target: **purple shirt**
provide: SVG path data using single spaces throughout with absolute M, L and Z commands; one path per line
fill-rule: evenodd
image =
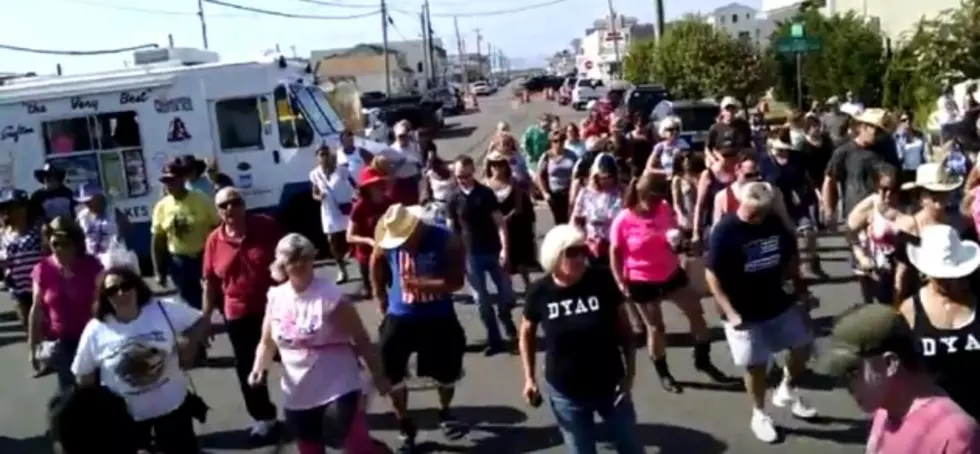
M 283 369 L 281 384 L 283 392 L 283 407 L 292 410 L 310 409 L 326 404 L 348 393 L 361 389 L 360 366 L 348 334 L 335 325 L 332 313 L 342 304 L 349 304 L 342 296 L 340 289 L 327 279 L 318 277 L 304 291 L 297 293 L 289 282 L 269 289 L 267 312 L 273 338 L 280 351 Z
M 92 309 L 96 294 L 97 279 L 103 270 L 101 263 L 93 256 L 86 254 L 77 258 L 72 264 L 69 270 L 63 270 L 56 262 L 53 256 L 46 257 L 35 265 L 30 275 L 40 291 L 40 299 L 46 322 L 46 334 L 53 339 L 75 340 L 80 338 L 85 326 L 92 316 Z

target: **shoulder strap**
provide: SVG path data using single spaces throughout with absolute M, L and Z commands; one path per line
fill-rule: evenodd
M 157 299 L 156 304 L 163 316 L 173 337 L 173 342 L 174 354 L 178 355 L 178 361 L 179 363 L 180 348 L 178 340 L 179 334 L 176 330 L 166 310 L 159 299 Z M 197 390 L 192 378 L 188 372 L 181 367 L 179 368 L 188 382 L 189 387 L 192 393 L 198 394 Z

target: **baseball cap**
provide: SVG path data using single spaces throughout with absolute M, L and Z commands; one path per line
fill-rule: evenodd
M 888 352 L 894 353 L 903 359 L 915 358 L 918 354 L 916 338 L 911 328 L 903 317 L 891 307 L 875 304 L 868 304 L 851 309 L 840 316 L 836 322 L 829 337 L 827 346 L 818 358 L 815 369 L 819 373 L 835 377 L 842 377 L 857 368 L 863 360 Z

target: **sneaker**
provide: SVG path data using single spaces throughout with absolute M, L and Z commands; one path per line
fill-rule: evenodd
M 269 441 L 276 433 L 278 426 L 278 420 L 265 420 L 263 421 L 257 421 L 252 424 L 249 430 L 249 439 L 256 442 L 262 442 Z
M 812 407 L 807 404 L 803 399 L 799 397 L 795 390 L 784 381 L 776 390 L 773 394 L 772 399 L 773 405 L 782 408 L 789 406 L 792 414 L 796 417 L 802 419 L 811 419 L 817 416 L 818 412 Z
M 341 270 L 337 273 L 336 280 L 336 284 L 343 284 L 347 282 L 348 280 L 348 275 L 346 271 L 347 270 Z
M 771 418 L 761 409 L 753 409 L 751 420 L 750 427 L 755 437 L 759 440 L 765 443 L 775 443 L 779 437 L 775 426 Z

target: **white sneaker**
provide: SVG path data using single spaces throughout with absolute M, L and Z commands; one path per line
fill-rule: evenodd
M 757 439 L 765 443 L 775 443 L 779 437 L 775 426 L 772 420 L 763 410 L 753 408 L 750 426 L 753 433 Z
M 793 388 L 783 381 L 773 394 L 771 400 L 774 406 L 782 408 L 789 406 L 793 415 L 798 418 L 803 419 L 811 419 L 817 416 L 818 412 L 814 408 L 810 406 L 801 398 L 798 395 Z
M 249 436 L 258 438 L 265 437 L 269 436 L 271 432 L 277 425 L 277 420 L 266 420 L 264 421 L 257 421 L 252 424 L 249 430 Z

